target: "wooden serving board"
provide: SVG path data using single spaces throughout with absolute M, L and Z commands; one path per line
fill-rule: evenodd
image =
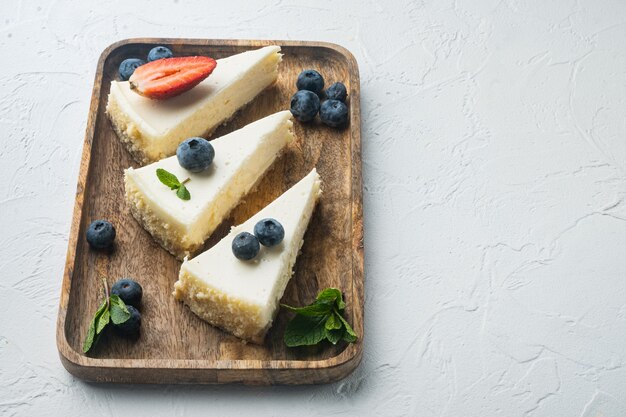
M 57 345 L 63 365 L 75 376 L 91 381 L 133 383 L 198 383 L 303 384 L 332 382 L 348 375 L 360 362 L 364 335 L 363 314 L 364 295 L 360 115 L 358 67 L 354 58 L 345 48 L 329 43 L 285 41 L 216 40 L 151 38 L 125 40 L 112 45 L 103 52 L 98 63 L 80 169 L 57 324 Z M 280 110 L 288 109 L 297 76 L 303 69 L 314 68 L 321 72 L 328 84 L 342 80 L 349 91 L 350 126 L 342 131 L 329 128 L 317 121 L 310 124 L 294 123 L 295 140 L 262 179 L 257 189 L 247 196 L 206 244 L 207 249 L 224 236 L 232 225 L 241 223 L 281 194 L 316 166 L 323 180 L 323 194 L 305 235 L 305 242 L 282 301 L 294 305 L 309 304 L 321 288 L 336 287 L 343 291 L 347 302 L 346 317 L 360 337 L 357 343 L 333 345 L 326 343 L 313 347 L 287 348 L 281 339 L 291 313 L 280 311 L 262 346 L 244 343 L 239 339 L 213 327 L 201 320 L 171 295 L 181 263 L 159 246 L 131 215 L 124 199 L 123 168 L 137 166 L 116 136 L 105 112 L 111 79 L 116 79 L 119 62 L 128 57 L 144 57 L 154 45 L 167 45 L 176 56 L 203 55 L 220 58 L 272 44 L 280 44 L 284 55 L 276 85 L 264 92 L 211 137 L 218 137 Z M 106 276 L 110 286 L 120 277 L 132 277 L 143 286 L 142 331 L 139 341 L 131 342 L 107 333 L 88 356 L 81 349 L 91 318 L 102 298 L 101 276 Z M 85 229 L 94 219 L 109 219 L 117 229 L 116 247 L 110 254 L 90 250 L 85 239 Z

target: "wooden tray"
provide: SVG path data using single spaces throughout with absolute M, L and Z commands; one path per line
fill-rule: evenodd
M 363 278 L 361 154 L 358 64 L 347 50 L 337 45 L 317 42 L 178 39 L 125 39 L 108 47 L 99 59 L 94 85 L 79 176 L 57 323 L 57 345 L 63 365 L 73 375 L 90 381 L 136 383 L 199 383 L 302 384 L 331 382 L 347 376 L 360 363 L 363 340 Z M 343 289 L 347 304 L 346 316 L 360 336 L 358 343 L 287 349 L 281 339 L 290 313 L 280 311 L 263 345 L 246 344 L 202 321 L 171 295 L 181 263 L 154 242 L 132 217 L 124 201 L 123 168 L 136 165 L 117 138 L 104 112 L 111 80 L 116 78 L 119 63 L 127 57 L 144 57 L 154 45 L 167 45 L 178 55 L 204 55 L 219 58 L 272 44 L 280 44 L 284 55 L 277 84 L 260 95 L 228 124 L 219 128 L 212 137 L 218 137 L 277 111 L 288 109 L 299 71 L 309 68 L 319 69 L 328 83 L 343 81 L 349 90 L 350 126 L 344 130 L 334 130 L 318 123 L 308 124 L 294 123 L 295 141 L 264 177 L 257 189 L 240 204 L 206 244 L 208 248 L 225 235 L 231 225 L 241 223 L 298 181 L 315 166 L 324 180 L 323 194 L 305 236 L 305 243 L 282 301 L 290 304 L 301 305 L 312 301 L 319 290 L 331 286 Z M 120 277 L 133 277 L 144 287 L 141 338 L 133 343 L 107 334 L 88 357 L 80 350 L 91 318 L 102 298 L 99 276 L 106 276 L 110 285 Z M 116 248 L 111 254 L 105 254 L 90 250 L 84 237 L 86 228 L 92 220 L 101 218 L 111 220 L 117 229 Z

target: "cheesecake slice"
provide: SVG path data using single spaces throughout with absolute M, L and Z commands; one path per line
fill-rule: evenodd
M 155 161 L 174 154 L 179 143 L 190 137 L 210 135 L 214 129 L 231 118 L 236 111 L 254 99 L 257 95 L 276 81 L 281 57 L 279 46 L 268 46 L 257 50 L 249 51 L 217 60 L 217 66 L 209 77 L 190 90 L 178 96 L 163 100 L 153 100 L 142 96 L 131 90 L 129 81 L 112 81 L 106 110 L 117 134 L 134 158 L 141 164 Z
M 176 299 L 184 302 L 197 315 L 211 324 L 221 328 L 243 339 L 258 343 L 262 342 L 267 331 L 271 326 L 287 284 L 293 273 L 293 268 L 303 242 L 303 237 L 317 201 L 321 193 L 321 179 L 314 168 L 309 174 L 262 210 L 241 225 L 232 228 L 230 233 L 213 247 L 190 260 L 185 260 L 181 267 L 179 278 L 174 287 L 174 295 Z M 242 231 L 253 232 L 256 222 L 266 218 L 274 218 L 283 225 L 285 232 L 284 240 L 275 247 L 262 247 L 259 253 L 252 261 L 242 261 L 234 256 L 231 246 L 234 237 Z
M 195 253 L 221 222 L 258 181 L 265 171 L 269 168 L 285 146 L 293 139 L 291 115 L 290 111 L 282 111 L 254 122 L 241 129 L 211 141 L 215 152 L 214 160 L 208 170 L 195 174 L 180 167 L 176 155 L 137 169 L 129 168 L 125 170 L 125 187 L 126 197 L 133 215 L 144 228 L 167 250 L 180 259 Z M 181 182 L 188 178 L 185 185 L 191 196 L 190 200 L 182 200 L 170 188 L 159 181 L 155 171 L 160 168 L 175 175 Z

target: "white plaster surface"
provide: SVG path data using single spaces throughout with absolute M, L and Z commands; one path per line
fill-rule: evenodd
M 626 2 L 617 0 L 361 1 L 308 1 L 278 0 L 258 6 L 251 1 L 5 1 L 0 1 L 0 255 L 0 416 L 152 415 L 183 416 L 323 416 L 346 415 L 413 416 L 543 416 L 626 417 L 626 13 Z M 348 378 L 332 385 L 308 387 L 106 386 L 86 384 L 70 376 L 59 363 L 55 342 L 55 319 L 80 156 L 96 62 L 101 50 L 116 40 L 137 36 L 326 40 L 344 45 L 354 53 L 360 65 L 362 85 L 366 277 L 366 342 L 362 366 Z

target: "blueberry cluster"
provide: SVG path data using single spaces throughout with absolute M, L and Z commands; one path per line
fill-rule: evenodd
M 321 122 L 335 128 L 340 128 L 345 127 L 348 123 L 348 108 L 345 102 L 347 97 L 347 90 L 344 84 L 340 82 L 335 82 L 324 91 L 324 80 L 322 76 L 318 71 L 312 69 L 308 69 L 301 72 L 298 77 L 296 84 L 298 91 L 291 97 L 290 109 L 295 118 L 302 122 L 308 122 L 314 119 L 319 111 Z
M 146 61 L 138 58 L 129 58 L 122 61 L 118 69 L 120 77 L 123 81 L 127 81 L 131 76 L 137 67 L 145 64 L 145 63 L 160 59 L 173 57 L 173 54 L 171 50 L 164 46 L 158 46 L 151 49 L 148 54 Z
M 126 305 L 126 307 L 130 314 L 130 318 L 121 324 L 114 324 L 113 328 L 118 335 L 132 339 L 138 338 L 141 324 L 141 315 L 138 309 L 140 305 L 143 293 L 141 285 L 135 281 L 129 278 L 124 278 L 117 281 L 111 288 L 111 294 L 117 295 Z
M 138 309 L 141 303 L 143 292 L 141 285 L 135 281 L 129 278 L 122 278 L 113 285 L 110 291 L 111 295 L 117 295 L 125 304 L 130 316 L 127 320 L 119 324 L 112 324 L 116 333 L 124 337 L 134 339 L 138 338 L 141 324 L 141 315 Z M 86 232 L 86 240 L 91 248 L 97 250 L 111 250 L 117 233 L 112 223 L 106 220 L 95 220 L 89 226 Z
M 260 250 L 260 245 L 268 247 L 276 246 L 283 241 L 285 232 L 282 225 L 276 220 L 269 217 L 258 222 L 254 228 L 254 234 L 247 232 L 241 232 L 233 239 L 232 246 L 233 255 L 241 260 L 250 260 L 256 257 Z

